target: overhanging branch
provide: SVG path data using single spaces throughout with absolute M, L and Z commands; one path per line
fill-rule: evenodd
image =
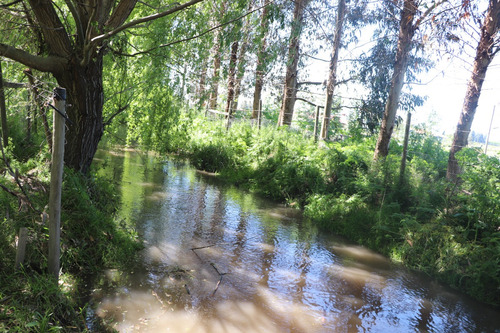
M 44 72 L 49 72 L 53 73 L 57 72 L 61 70 L 65 62 L 64 58 L 59 57 L 55 56 L 51 56 L 45 57 L 35 56 L 27 52 L 2 43 L 0 43 L 0 55 L 18 62 L 23 64 L 31 68 Z
M 150 21 L 169 15 L 203 1 L 205 0 L 192 0 L 184 4 L 177 6 L 166 11 L 148 16 L 134 20 L 104 34 L 102 34 L 91 39 L 92 43 L 96 44 L 104 40 L 109 38 L 114 35 L 129 28 L 133 27 L 139 24 Z

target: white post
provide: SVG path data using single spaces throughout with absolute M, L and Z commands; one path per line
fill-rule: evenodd
M 48 264 L 49 273 L 53 275 L 58 280 L 59 276 L 60 262 L 60 226 L 61 204 L 62 181 L 63 171 L 65 132 L 65 118 L 54 109 L 53 116 L 53 140 L 51 172 L 50 190 L 49 199 L 49 241 Z M 58 87 L 54 89 L 54 107 L 64 115 L 66 114 L 65 110 L 66 102 L 66 89 Z

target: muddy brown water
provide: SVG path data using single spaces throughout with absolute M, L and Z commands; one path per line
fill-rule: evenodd
M 112 152 L 100 152 L 97 158 L 101 171 L 120 183 L 120 218 L 123 224 L 135 229 L 145 246 L 140 263 L 126 271 L 107 270 L 93 291 L 93 309 L 89 311 L 88 325 L 92 328 L 93 318 L 99 316 L 111 327 L 121 332 L 399 332 L 500 332 L 500 315 L 499 310 L 477 302 L 420 274 L 406 270 L 374 252 L 318 230 L 301 216 L 300 211 L 288 208 L 218 182 L 214 177 L 198 172 L 184 162 L 163 161 L 151 155 L 124 150 Z

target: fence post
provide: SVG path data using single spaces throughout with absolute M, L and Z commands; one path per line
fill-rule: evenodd
M 23 262 L 25 257 L 25 253 L 26 245 L 27 241 L 28 231 L 26 227 L 21 227 L 19 231 L 19 234 L 17 243 L 16 256 L 15 265 L 15 269 L 18 269 Z
M 316 105 L 315 115 L 314 130 L 314 139 L 316 143 L 318 140 L 318 130 L 319 120 L 320 106 L 318 105 Z
M 234 102 L 230 101 L 228 111 L 226 117 L 227 117 L 226 130 L 229 130 L 230 124 L 230 120 L 232 113 L 233 103 Z
M 60 229 L 61 199 L 63 168 L 65 133 L 65 118 L 54 109 L 53 116 L 53 147 L 52 152 L 51 175 L 49 201 L 49 241 L 48 264 L 49 273 L 53 275 L 58 280 L 59 276 L 60 260 Z M 54 95 L 53 99 L 55 108 L 65 115 L 66 99 L 66 89 L 58 87 L 54 89 Z

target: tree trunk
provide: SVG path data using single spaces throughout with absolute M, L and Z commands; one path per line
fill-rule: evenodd
M 300 53 L 300 37 L 302 30 L 305 8 L 310 0 L 296 0 L 295 3 L 293 19 L 288 50 L 287 71 L 286 69 L 285 83 L 282 104 L 279 115 L 278 126 L 286 125 L 290 126 L 293 118 L 294 106 L 296 100 L 297 88 L 297 76 L 298 72 L 297 70 Z
M 215 109 L 217 106 L 218 90 L 219 86 L 220 72 L 221 61 L 220 46 L 220 32 L 218 32 L 216 38 L 214 49 L 213 72 L 211 80 L 212 80 L 211 84 L 210 103 L 209 102 L 210 109 Z
M 334 40 L 332 52 L 330 61 L 329 70 L 329 74 L 327 82 L 327 88 L 325 105 L 324 118 L 322 123 L 321 134 L 321 139 L 324 140 L 328 139 L 328 132 L 331 113 L 332 106 L 333 102 L 333 95 L 336 82 L 337 66 L 340 47 L 342 36 L 342 32 L 346 8 L 345 0 L 339 0 L 338 7 L 335 30 Z
M 481 36 L 476 51 L 472 73 L 468 83 L 466 93 L 462 110 L 450 150 L 446 177 L 450 180 L 456 180 L 461 171 L 455 156 L 462 148 L 467 146 L 468 142 L 468 138 L 477 107 L 487 70 L 495 55 L 494 46 L 494 39 L 496 34 L 500 28 L 500 0 L 490 0 L 488 10 L 481 28 Z
M 262 91 L 263 87 L 263 82 L 266 64 L 266 42 L 269 28 L 268 11 L 269 11 L 268 7 L 269 0 L 266 0 L 261 15 L 260 25 L 261 33 L 261 39 L 257 55 L 257 60 L 255 78 L 255 83 L 253 99 L 252 114 L 252 119 L 257 119 L 259 112 L 259 104 L 261 100 Z
M 8 146 L 8 128 L 7 121 L 6 104 L 4 86 L 3 82 L 2 65 L 2 61 L 0 58 L 0 112 L 1 124 L 2 134 L 3 146 L 6 147 Z
M 404 172 L 405 174 L 407 156 L 409 139 L 410 130 L 411 122 L 411 113 L 412 112 L 408 111 L 407 116 L 407 120 L 405 130 L 405 132 L 403 150 L 400 167 L 399 182 L 400 185 L 403 184 L 404 178 Z
M 200 107 L 204 107 L 206 100 L 206 95 L 205 97 L 206 92 L 206 88 L 205 87 L 206 83 L 207 71 L 207 63 L 206 58 L 202 63 L 201 73 L 200 75 L 199 86 L 197 92 L 199 102 L 198 102 Z
M 400 27 L 398 41 L 395 63 L 391 83 L 380 130 L 375 150 L 374 157 L 375 160 L 386 157 L 388 154 L 389 145 L 393 130 L 401 92 L 404 82 L 404 78 L 407 67 L 409 54 L 411 47 L 412 39 L 415 33 L 416 27 L 413 23 L 418 8 L 415 0 L 405 0 L 403 9 L 401 15 Z
M 238 49 L 239 45 L 238 41 L 234 41 L 231 46 L 231 53 L 229 66 L 228 89 L 226 109 L 225 112 L 228 113 L 229 118 L 234 108 L 234 103 L 233 102 L 235 90 L 236 63 L 237 61 Z
M 68 125 L 68 131 L 66 136 L 65 157 L 64 155 L 65 164 L 73 169 L 84 173 L 88 173 L 92 161 L 103 133 L 103 124 L 102 113 L 104 100 L 103 95 L 103 88 L 102 77 L 103 73 L 102 60 L 102 53 L 97 56 L 85 66 L 81 66 L 76 60 L 72 62 L 73 66 L 68 66 L 67 70 L 59 75 L 55 75 L 59 85 L 67 89 L 67 112 L 68 116 L 71 121 Z
M 250 36 L 250 30 L 251 26 L 250 23 L 251 17 L 250 15 L 245 18 L 244 25 L 242 29 L 243 31 L 242 42 L 239 53 L 238 58 L 238 62 L 236 74 L 234 93 L 234 109 L 238 109 L 238 105 L 239 99 L 241 92 L 241 85 L 245 72 L 247 60 L 246 58 L 246 54 L 248 47 Z M 251 0 L 248 5 L 247 12 L 251 12 L 254 4 Z

